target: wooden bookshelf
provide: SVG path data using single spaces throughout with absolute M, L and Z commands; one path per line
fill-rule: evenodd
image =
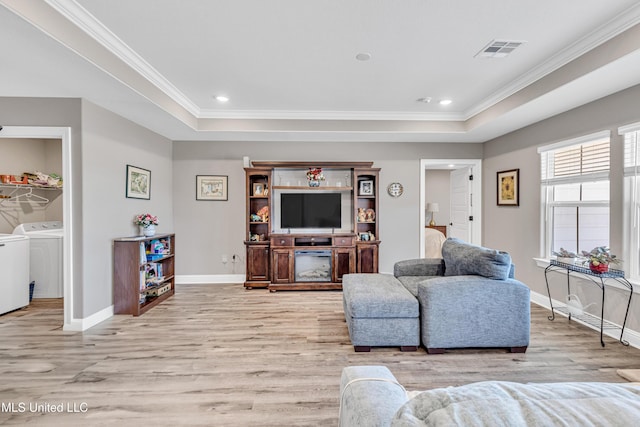
M 114 291 L 114 314 L 128 314 L 139 316 L 175 294 L 175 234 L 159 234 L 151 237 L 132 237 L 115 239 L 113 243 L 114 259 L 113 271 Z M 159 249 L 161 244 L 163 248 L 161 252 L 156 253 Z

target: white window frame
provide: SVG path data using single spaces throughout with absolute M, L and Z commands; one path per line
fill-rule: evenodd
M 541 227 L 540 256 L 547 259 L 551 257 L 553 237 L 552 210 L 555 207 L 569 206 L 588 207 L 606 207 L 610 208 L 610 201 L 605 202 L 591 201 L 561 202 L 557 202 L 553 201 L 553 190 L 555 185 L 574 183 L 596 182 L 597 181 L 609 180 L 609 171 L 604 172 L 597 172 L 576 177 L 546 179 L 541 176 Z M 607 130 L 570 139 L 539 147 L 537 151 L 541 156 L 540 162 L 542 175 L 542 169 L 548 166 L 543 164 L 543 153 L 555 151 L 565 148 L 586 144 L 606 139 L 611 143 L 611 132 Z
M 618 128 L 618 134 L 624 137 L 624 178 L 623 211 L 623 260 L 625 260 L 625 267 L 629 279 L 635 282 L 640 282 L 640 186 L 640 122 Z M 633 147 L 628 145 L 633 143 Z

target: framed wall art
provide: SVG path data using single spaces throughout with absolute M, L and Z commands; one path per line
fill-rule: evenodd
M 207 201 L 228 201 L 228 176 L 216 175 L 196 175 L 196 200 Z
M 131 165 L 126 165 L 126 198 L 144 199 L 149 200 L 150 198 L 151 171 Z
M 509 170 L 497 172 L 497 206 L 519 206 L 519 169 L 512 169 L 514 170 Z

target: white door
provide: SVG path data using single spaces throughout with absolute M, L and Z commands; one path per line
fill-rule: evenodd
M 472 220 L 470 220 L 472 209 L 472 197 L 470 176 L 472 176 L 472 167 L 465 167 L 451 172 L 450 181 L 450 220 L 448 233 L 448 237 L 458 238 L 466 242 L 472 242 Z

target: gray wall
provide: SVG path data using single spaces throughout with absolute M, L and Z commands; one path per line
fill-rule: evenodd
M 622 142 L 616 131 L 619 126 L 640 121 L 638 102 L 640 98 L 640 85 L 535 124 L 486 143 L 483 167 L 483 191 L 484 209 L 483 239 L 486 246 L 504 249 L 511 253 L 516 265 L 516 276 L 527 283 L 534 292 L 547 295 L 543 270 L 536 265 L 532 258 L 540 256 L 540 159 L 536 150 L 538 146 L 603 130 L 611 130 L 611 202 L 610 245 L 613 253 L 621 255 L 623 246 L 622 237 L 623 205 L 622 198 L 623 181 L 622 172 Z M 496 174 L 499 170 L 520 168 L 520 207 L 498 207 L 495 202 Z M 607 294 L 607 302 L 604 317 L 621 324 L 624 314 L 624 292 L 613 290 Z M 599 290 L 588 284 L 577 290 L 583 304 L 600 300 Z M 635 330 L 640 330 L 640 301 L 636 298 L 631 310 L 628 326 Z M 567 289 L 563 278 L 553 276 L 552 293 L 555 299 L 564 300 L 563 290 Z M 599 302 L 595 308 L 599 311 Z
M 173 232 L 173 170 L 171 141 L 84 100 L 82 106 L 82 136 L 83 192 L 82 207 L 84 214 L 82 226 L 84 247 L 92 249 L 85 251 L 83 280 L 85 292 L 83 300 L 84 316 L 90 315 L 113 304 L 112 258 L 112 242 L 113 238 L 139 235 L 139 228 L 133 224 L 134 215 L 148 212 L 159 217 L 158 233 Z M 127 163 L 151 171 L 151 200 L 129 199 L 125 195 Z M 182 250 L 188 248 L 187 242 L 176 236 L 176 250 L 183 257 Z
M 181 256 L 176 258 L 176 274 L 217 274 L 244 273 L 244 246 L 245 208 L 244 191 L 245 181 L 242 158 L 248 155 L 252 160 L 311 161 L 374 161 L 374 167 L 380 167 L 380 204 L 377 216 L 380 221 L 380 271 L 391 272 L 396 260 L 419 257 L 419 221 L 425 210 L 419 206 L 420 174 L 420 159 L 473 159 L 482 157 L 482 144 L 366 143 L 297 143 L 293 142 L 267 143 L 234 142 L 226 143 L 191 141 L 178 141 L 173 144 L 174 172 L 174 213 L 176 234 L 189 242 L 189 248 L 181 248 Z M 229 201 L 210 202 L 195 201 L 195 178 L 197 174 L 229 175 Z M 404 194 L 398 198 L 392 198 L 386 194 L 386 186 L 392 182 L 401 182 L 404 187 Z M 225 265 L 220 261 L 223 254 L 229 255 L 237 254 L 242 256 L 242 262 L 234 265 L 230 262 Z

